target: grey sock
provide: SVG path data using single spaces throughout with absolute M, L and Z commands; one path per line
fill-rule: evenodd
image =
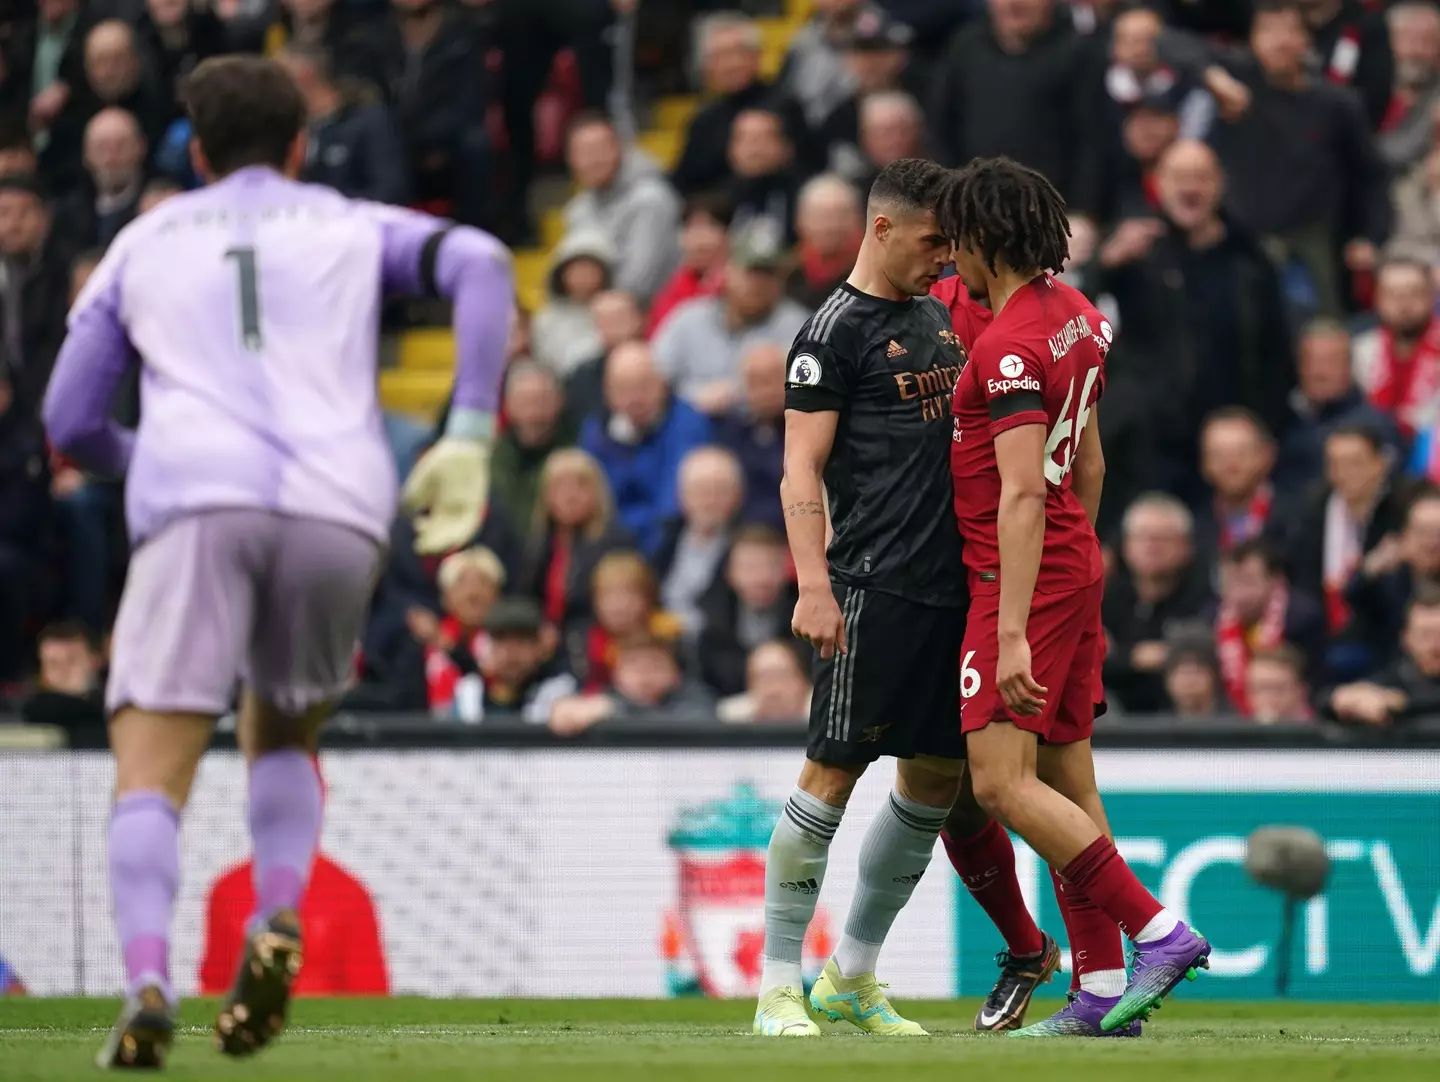
M 844 813 L 844 808 L 832 806 L 797 788 L 788 799 L 771 837 L 766 862 L 765 889 L 765 958 L 800 966 L 805 933 L 813 916 L 825 873 L 830 843 Z
M 918 804 L 892 792 L 887 803 L 871 824 L 862 843 L 857 889 L 845 924 L 845 937 L 863 943 L 882 945 L 896 916 L 908 901 L 931 859 L 935 842 L 950 810 Z

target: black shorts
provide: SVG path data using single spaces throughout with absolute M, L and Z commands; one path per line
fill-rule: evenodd
M 960 725 L 959 662 L 965 627 L 965 608 L 931 608 L 890 594 L 831 583 L 843 616 L 848 651 L 825 660 L 815 655 L 807 757 L 825 765 L 867 765 L 882 756 L 910 758 L 918 754 L 963 760 L 966 748 Z

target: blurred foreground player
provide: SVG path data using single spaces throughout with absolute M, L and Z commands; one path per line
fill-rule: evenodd
M 1112 328 L 1078 291 L 1051 278 L 1067 258 L 1069 233 L 1063 200 L 1041 174 L 1004 159 L 978 159 L 954 176 L 938 207 L 940 225 L 956 244 L 956 270 L 972 293 L 988 295 L 994 322 L 982 333 L 955 389 L 952 458 L 955 500 L 972 600 L 961 659 L 962 717 L 975 793 L 982 807 L 1023 837 L 1060 875 L 1064 891 L 1084 895 L 1136 942 L 1135 973 L 1122 995 L 1113 998 L 1083 995 L 1061 1012 L 1077 1033 L 1117 1030 L 1148 1014 L 1181 981 L 1208 963 L 1209 943 L 1166 910 L 1139 882 L 1115 849 L 1096 787 L 1090 741 L 1104 649 L 1100 617 L 1103 571 L 1094 526 L 1105 468 L 1098 437 L 1082 438 L 1102 389 Z M 1038 1037 L 1061 1025 L 1058 1018 L 1023 1031 L 1017 1033 Z
M 178 881 L 178 820 L 216 717 L 229 710 L 237 676 L 247 685 L 239 707 L 238 740 L 249 764 L 249 808 L 256 905 L 239 974 L 216 1022 L 217 1044 L 232 1056 L 252 1052 L 280 1032 L 302 950 L 297 910 L 320 836 L 322 799 L 311 757 L 321 720 L 343 689 L 396 508 L 396 476 L 383 433 L 376 388 L 378 317 L 382 294 L 435 291 L 454 301 L 458 368 L 449 439 L 483 435 L 494 412 L 512 299 L 508 255 L 492 237 L 410 212 L 361 203 L 292 180 L 305 160 L 303 99 L 281 67 L 254 57 L 206 60 L 186 81 L 184 97 L 193 129 L 192 162 L 209 187 L 174 197 L 121 232 L 77 300 L 47 394 L 44 416 L 53 444 L 95 473 L 127 476 L 127 521 L 135 548 L 116 624 L 107 706 L 118 777 L 109 834 L 109 874 L 127 981 L 125 1006 L 98 1059 L 104 1067 L 159 1066 L 172 1037 L 175 1005 L 169 970 L 169 939 Z M 138 431 L 122 431 L 109 420 L 111 395 L 138 362 L 143 406 Z
M 806 763 L 771 837 L 766 864 L 766 942 L 754 1032 L 768 1036 L 817 1036 L 810 1010 L 881 1036 L 924 1035 L 924 1029 L 896 1013 L 874 975 L 879 954 L 891 926 L 930 862 L 936 838 L 959 792 L 964 748 L 958 718 L 958 661 L 967 601 L 948 470 L 950 393 L 964 361 L 943 306 L 925 296 L 950 258 L 949 241 L 937 228 L 932 206 L 948 175 L 934 162 L 901 159 L 881 172 L 869 193 L 867 232 L 853 274 L 824 302 L 797 337 L 789 357 L 782 499 L 800 590 L 791 629 L 819 651 Z M 826 871 L 829 846 L 856 783 L 870 763 L 887 754 L 898 759 L 895 790 L 870 826 L 862 846 L 857 888 L 838 947 L 806 999 L 801 976 L 802 945 Z M 1058 947 L 1044 936 L 1045 977 L 1058 965 Z M 826 547 L 826 495 L 835 535 Z

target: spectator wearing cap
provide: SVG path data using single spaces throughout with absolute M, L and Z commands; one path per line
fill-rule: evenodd
M 484 120 L 489 99 L 487 70 L 482 60 L 489 43 L 477 20 L 464 5 L 445 5 L 426 0 L 392 0 L 388 7 L 348 36 L 343 44 L 330 43 L 338 72 L 372 82 L 393 115 L 406 147 L 414 198 L 424 203 L 446 206 L 450 217 L 469 225 L 487 224 L 492 174 L 491 153 Z
M 1169 711 L 1181 718 L 1210 719 L 1229 713 L 1223 694 L 1213 644 L 1197 631 L 1178 631 L 1167 644 L 1167 658 L 1164 670 L 1164 684 Z
M 1360 566 L 1345 595 L 1354 619 L 1354 636 L 1358 641 L 1371 645 L 1371 662 L 1387 665 L 1392 659 L 1404 627 L 1406 609 L 1413 599 L 1440 589 L 1440 493 L 1426 488 L 1414 496 L 1406 512 L 1404 527 L 1398 535 L 1390 534 L 1365 553 Z
M 53 518 L 49 495 L 49 472 L 43 428 L 34 413 L 22 410 L 15 401 L 7 373 L 0 369 L 0 685 L 21 677 L 29 659 L 24 633 L 33 615 L 41 610 L 45 599 L 37 594 L 44 579 L 42 570 L 52 558 Z
M 1297 347 L 1297 387 L 1289 398 L 1290 418 L 1283 427 L 1273 479 L 1280 491 L 1299 492 L 1323 476 L 1325 465 L 1325 440 L 1332 431 L 1349 426 L 1363 426 L 1374 431 L 1393 454 L 1399 455 L 1399 435 L 1391 417 L 1367 402 L 1354 380 L 1351 356 L 1351 335 L 1343 323 L 1321 317 L 1306 324 L 1300 334 Z
M 860 148 L 860 106 L 867 97 L 884 92 L 903 91 L 919 92 L 923 89 L 909 63 L 913 34 L 909 27 L 890 18 L 881 8 L 869 7 L 860 13 L 844 41 L 844 59 L 849 75 L 849 91 L 816 125 L 815 141 L 826 167 L 853 180 L 862 180 L 872 168 Z
M 531 325 L 532 355 L 536 361 L 548 367 L 563 379 L 600 351 L 602 346 L 591 309 L 592 300 L 612 285 L 616 254 L 608 235 L 599 228 L 568 233 L 555 248 L 547 280 L 549 299 L 535 314 Z
M 571 122 L 567 139 L 567 165 L 579 191 L 563 208 L 567 233 L 601 232 L 615 249 L 614 285 L 634 295 L 643 306 L 662 288 L 680 258 L 676 240 L 682 206 L 678 197 L 653 161 L 636 148 L 625 148 L 612 122 L 602 113 L 584 113 Z
M 618 647 L 612 687 L 605 691 L 560 700 L 551 713 L 550 728 L 558 736 L 577 736 L 600 722 L 610 727 L 627 723 L 653 724 L 682 721 L 697 722 L 714 720 L 715 697 L 701 685 L 686 679 L 677 659 L 674 644 L 666 639 L 655 637 L 638 637 Z
M 798 197 L 796 265 L 790 273 L 786 287 L 787 296 L 812 312 L 847 278 L 854 266 L 864 232 L 864 208 L 856 188 L 836 174 L 822 174 L 805 183 Z
M 1418 165 L 1430 154 L 1436 135 L 1436 109 L 1440 104 L 1440 10 L 1427 0 L 1401 0 L 1385 12 L 1394 64 L 1393 86 L 1384 118 L 1379 127 L 1377 145 L 1382 158 L 1393 171 L 1402 172 Z
M 1414 719 L 1440 717 L 1440 596 L 1428 588 L 1406 606 L 1399 656 L 1367 679 L 1343 685 L 1321 693 L 1319 701 L 1325 713 L 1344 722 L 1381 728 Z
M 852 88 L 851 75 L 846 66 L 843 53 L 858 21 L 870 14 L 865 0 L 812 0 L 810 18 L 792 37 L 776 84 L 779 90 L 798 103 L 810 128 L 817 129 L 833 109 L 849 96 Z
M 792 640 L 777 639 L 758 646 L 751 650 L 746 660 L 745 692 L 722 700 L 717 707 L 718 720 L 727 723 L 802 723 L 809 715 L 812 687 L 808 672 L 809 664 L 808 649 L 803 658 Z
M 970 21 L 955 34 L 935 86 L 929 114 L 942 163 L 959 166 L 973 158 L 1005 154 L 1045 174 L 1065 196 L 1075 211 L 1090 209 L 1098 180 L 1098 157 L 1103 151 L 1094 96 L 1076 89 L 1093 86 L 1099 75 L 1086 40 L 1078 35 L 1068 14 L 1055 0 L 987 0 L 987 17 Z
M 740 463 L 744 479 L 745 500 L 739 519 L 747 523 L 765 524 L 783 531 L 784 520 L 779 494 L 783 465 L 786 347 L 778 342 L 757 342 L 743 354 L 740 362 L 743 393 L 741 401 L 715 420 L 715 441 L 731 451 Z
M 406 203 L 411 187 L 405 147 L 388 110 L 380 103 L 373 88 L 348 81 L 342 85 L 335 80 L 331 56 L 322 46 L 290 43 L 275 57 L 294 79 L 305 100 L 308 121 L 306 159 L 301 178 L 307 182 L 328 185 L 347 197 L 396 204 Z
M 738 229 L 753 223 L 767 222 L 780 231 L 786 245 L 793 243 L 797 196 L 802 176 L 795 163 L 794 145 L 787 134 L 783 113 L 768 106 L 748 108 L 737 115 L 732 126 L 728 159 L 733 174 L 726 192 L 734 208 L 734 224 Z
M 491 609 L 487 623 L 488 639 L 481 665 L 483 688 L 483 717 L 487 721 L 517 718 L 531 724 L 547 724 L 555 703 L 579 690 L 577 680 L 557 664 L 555 631 L 545 624 L 539 605 L 529 598 L 501 598 Z
M 1216 125 L 1210 137 L 1227 174 L 1226 203 L 1236 220 L 1264 240 L 1270 253 L 1287 270 L 1291 295 L 1318 314 L 1342 316 L 1346 308 L 1340 262 L 1351 272 L 1371 272 L 1392 224 L 1385 168 L 1378 155 L 1363 106 L 1353 92 L 1311 72 L 1309 61 L 1312 39 L 1295 0 L 1259 0 L 1252 22 L 1248 50 L 1217 51 L 1180 31 L 1167 31 L 1160 39 L 1161 56 L 1191 76 L 1200 76 L 1221 102 L 1223 123 Z
M 733 12 L 722 12 L 706 17 L 698 26 L 697 39 L 705 93 L 710 98 L 694 115 L 687 131 L 685 144 L 671 179 L 676 189 L 686 197 L 701 191 L 720 188 L 732 178 L 730 164 L 731 130 L 736 118 L 747 109 L 782 109 L 789 137 L 802 133 L 804 124 L 798 109 L 787 103 L 760 75 L 762 44 L 759 28 L 749 17 Z
M 703 193 L 686 199 L 679 236 L 680 265 L 653 298 L 645 325 L 645 338 L 652 339 L 672 311 L 685 301 L 702 296 L 713 296 L 721 292 L 724 282 L 724 271 L 729 255 L 728 233 L 733 219 L 733 208 L 728 199 L 716 193 Z
M 755 525 L 742 527 L 735 533 L 725 560 L 723 576 L 712 585 L 701 602 L 703 625 L 698 644 L 699 672 L 703 682 L 719 696 L 737 695 L 745 691 L 747 658 L 751 650 L 788 632 L 797 596 L 789 575 L 788 551 L 784 535 L 771 526 Z
M 1208 576 L 1195 559 L 1193 516 L 1182 502 L 1164 492 L 1140 495 L 1126 510 L 1122 526 L 1120 558 L 1107 582 L 1101 619 L 1109 642 L 1103 673 L 1106 690 L 1130 713 L 1165 709 L 1164 669 L 1168 658 L 1167 638 L 1174 627 L 1200 619 L 1211 599 Z
M 509 521 L 527 526 L 534 520 L 544 464 L 553 452 L 573 444 L 576 431 L 564 408 L 565 402 L 561 387 L 553 373 L 534 362 L 521 361 L 507 368 L 503 397 L 503 413 L 507 421 L 506 429 L 497 437 L 493 454 L 490 501 L 500 507 Z
M 740 359 L 751 346 L 760 342 L 791 343 L 810 312 L 784 296 L 786 259 L 780 236 L 765 223 L 754 223 L 733 238 L 724 291 L 720 297 L 690 300 L 675 310 L 653 341 L 655 363 L 679 396 L 704 413 L 719 416 L 740 400 Z
M 121 229 L 136 217 L 145 182 L 146 145 L 144 136 L 136 119 L 123 109 L 113 107 L 100 110 L 90 121 L 85 130 L 83 150 L 87 181 L 57 208 L 67 241 L 81 248 L 105 248 Z
M 53 227 L 53 214 L 37 179 L 31 175 L 0 178 L 0 265 L 5 271 L 0 287 L 0 342 L 18 410 L 31 415 L 37 412 L 65 331 L 70 273 L 70 255 Z
M 675 393 L 658 367 L 647 344 L 636 342 L 620 346 L 608 357 L 604 379 L 605 412 L 589 417 L 581 429 L 580 443 L 602 466 L 614 496 L 618 521 L 634 536 L 642 552 L 652 559 L 663 544 L 666 524 L 678 514 L 678 474 L 681 461 L 694 448 L 711 441 L 710 421 Z
M 1224 176 L 1213 151 L 1202 143 L 1181 140 L 1168 148 L 1156 172 L 1161 217 L 1123 221 L 1099 248 L 1086 282 L 1096 294 L 1112 294 L 1118 307 L 1120 330 L 1107 367 L 1107 424 L 1113 432 L 1130 424 L 1147 434 L 1156 486 L 1194 498 L 1194 451 L 1203 419 L 1219 407 L 1241 406 L 1251 410 L 1274 432 L 1288 421 L 1288 396 L 1294 385 L 1293 352 L 1278 275 L 1256 240 L 1221 212 Z

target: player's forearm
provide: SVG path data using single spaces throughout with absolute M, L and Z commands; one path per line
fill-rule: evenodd
M 1045 522 L 1045 493 L 1017 492 L 1009 486 L 1002 486 L 997 518 L 997 535 L 1000 557 L 999 633 L 1001 639 L 1024 636 L 1043 549 Z
M 791 470 L 787 469 L 780 486 L 787 533 L 800 589 L 829 588 L 828 567 L 826 560 L 826 517 L 823 482 L 819 473 L 812 470 Z
M 453 402 L 445 434 L 488 441 L 493 437 L 494 419 L 498 411 L 514 295 L 510 256 L 500 243 L 482 231 L 461 227 L 447 233 L 437 252 L 435 282 L 441 294 L 451 300 L 456 357 Z
M 58 357 L 48 385 L 41 413 L 51 445 L 91 472 L 109 476 L 123 476 L 129 462 L 135 434 L 115 423 L 111 417 L 112 399 L 120 381 L 131 362 L 131 351 L 123 333 L 107 316 L 89 310 L 74 319 Z

